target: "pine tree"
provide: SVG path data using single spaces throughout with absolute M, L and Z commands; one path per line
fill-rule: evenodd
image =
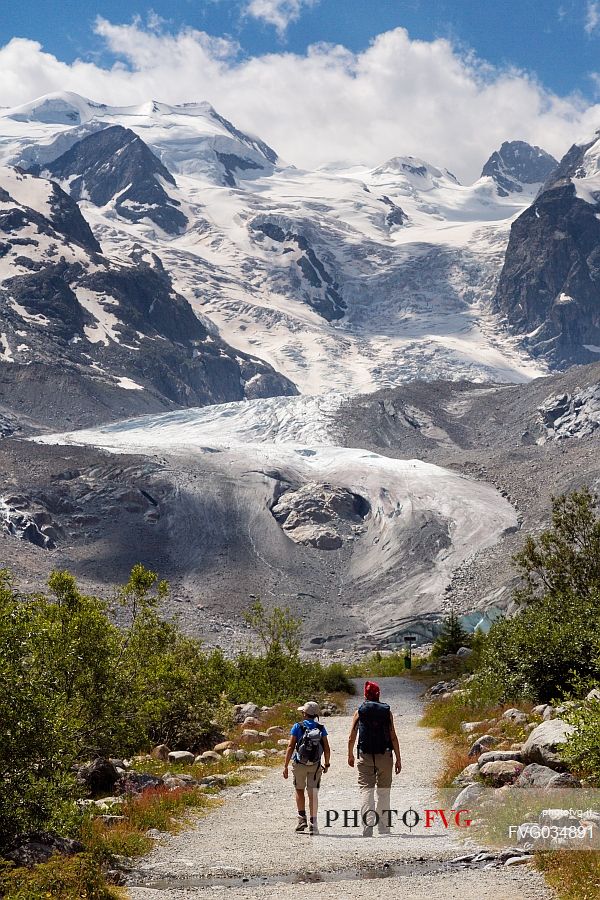
M 451 609 L 448 615 L 444 619 L 442 623 L 440 632 L 434 644 L 432 655 L 436 658 L 447 654 L 456 653 L 460 647 L 469 646 L 471 641 L 471 637 L 462 626 L 459 618 L 455 610 Z

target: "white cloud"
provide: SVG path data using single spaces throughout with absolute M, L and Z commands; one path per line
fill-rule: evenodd
M 249 0 L 244 9 L 245 14 L 275 27 L 282 37 L 290 24 L 299 19 L 304 8 L 315 6 L 319 0 Z
M 476 179 L 487 156 L 506 139 L 529 140 L 560 156 L 574 140 L 588 138 L 600 124 L 600 106 L 591 106 L 577 96 L 562 98 L 550 92 L 525 73 L 514 70 L 498 70 L 458 51 L 448 40 L 415 41 L 401 28 L 379 35 L 365 51 L 356 54 L 341 46 L 314 45 L 303 55 L 281 52 L 246 58 L 235 42 L 187 28 L 175 33 L 145 27 L 139 21 L 119 26 L 99 18 L 95 28 L 117 60 L 110 66 L 78 60 L 68 64 L 43 51 L 38 42 L 15 38 L 0 50 L 0 103 L 13 106 L 52 91 L 69 90 L 102 102 L 125 105 L 156 99 L 171 103 L 205 99 L 239 127 L 262 137 L 290 162 L 308 169 L 337 159 L 376 165 L 394 155 L 413 154 L 449 168 L 463 180 Z
M 588 35 L 592 35 L 597 30 L 600 23 L 600 2 L 595 2 L 595 0 L 588 0 L 586 8 L 585 25 L 585 30 Z

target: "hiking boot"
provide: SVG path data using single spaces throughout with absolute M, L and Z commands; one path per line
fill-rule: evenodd
M 297 820 L 297 824 L 295 830 L 297 832 L 302 832 L 306 830 L 308 823 L 306 817 L 299 816 Z
M 318 835 L 319 833 L 319 829 L 317 823 L 313 823 L 311 822 L 309 826 L 309 834 L 312 835 Z

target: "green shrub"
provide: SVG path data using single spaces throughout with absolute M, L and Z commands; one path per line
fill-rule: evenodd
M 564 757 L 569 766 L 578 772 L 596 779 L 600 779 L 600 701 L 586 701 L 581 708 L 574 710 L 568 714 L 567 718 L 575 727 L 575 732 L 569 738 L 563 752 Z
M 566 593 L 548 595 L 521 611 L 511 619 L 497 621 L 490 631 L 482 657 L 482 666 L 488 677 L 501 682 L 505 699 L 524 698 L 540 702 L 548 702 L 580 693 L 600 678 L 600 631 L 598 627 L 600 612 L 600 594 L 583 597 Z
M 553 501 L 552 527 L 537 538 L 528 538 L 523 550 L 516 558 L 522 577 L 522 585 L 515 597 L 522 606 L 514 617 L 494 623 L 481 651 L 480 668 L 487 678 L 501 683 L 504 699 L 523 698 L 543 702 L 579 695 L 600 678 L 600 521 L 595 512 L 595 497 L 585 490 Z
M 431 655 L 434 659 L 447 654 L 454 654 L 463 646 L 470 646 L 472 638 L 463 627 L 456 612 L 452 609 L 446 618 L 442 621 L 441 629 L 434 643 Z
M 156 575 L 138 564 L 118 596 L 127 621 L 122 629 L 111 623 L 109 606 L 101 599 L 80 593 L 74 578 L 68 572 L 54 572 L 49 579 L 49 594 L 19 595 L 6 572 L 0 572 L 0 824 L 0 851 L 16 833 L 47 827 L 77 835 L 83 825 L 72 801 L 78 796 L 72 766 L 97 754 L 128 755 L 157 743 L 194 750 L 206 749 L 231 723 L 231 703 L 249 701 L 271 705 L 279 701 L 353 689 L 341 664 L 326 666 L 301 659 L 299 652 L 299 624 L 287 610 L 276 609 L 268 614 L 258 601 L 248 615 L 264 642 L 264 654 L 243 653 L 236 660 L 227 660 L 220 651 L 207 652 L 198 641 L 183 634 L 175 624 L 161 620 L 158 607 L 168 588 Z

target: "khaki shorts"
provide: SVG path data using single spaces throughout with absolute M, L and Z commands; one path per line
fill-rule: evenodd
M 319 789 L 320 785 L 322 769 L 320 762 L 308 765 L 293 761 L 292 764 L 294 788 L 301 790 L 308 789 Z

